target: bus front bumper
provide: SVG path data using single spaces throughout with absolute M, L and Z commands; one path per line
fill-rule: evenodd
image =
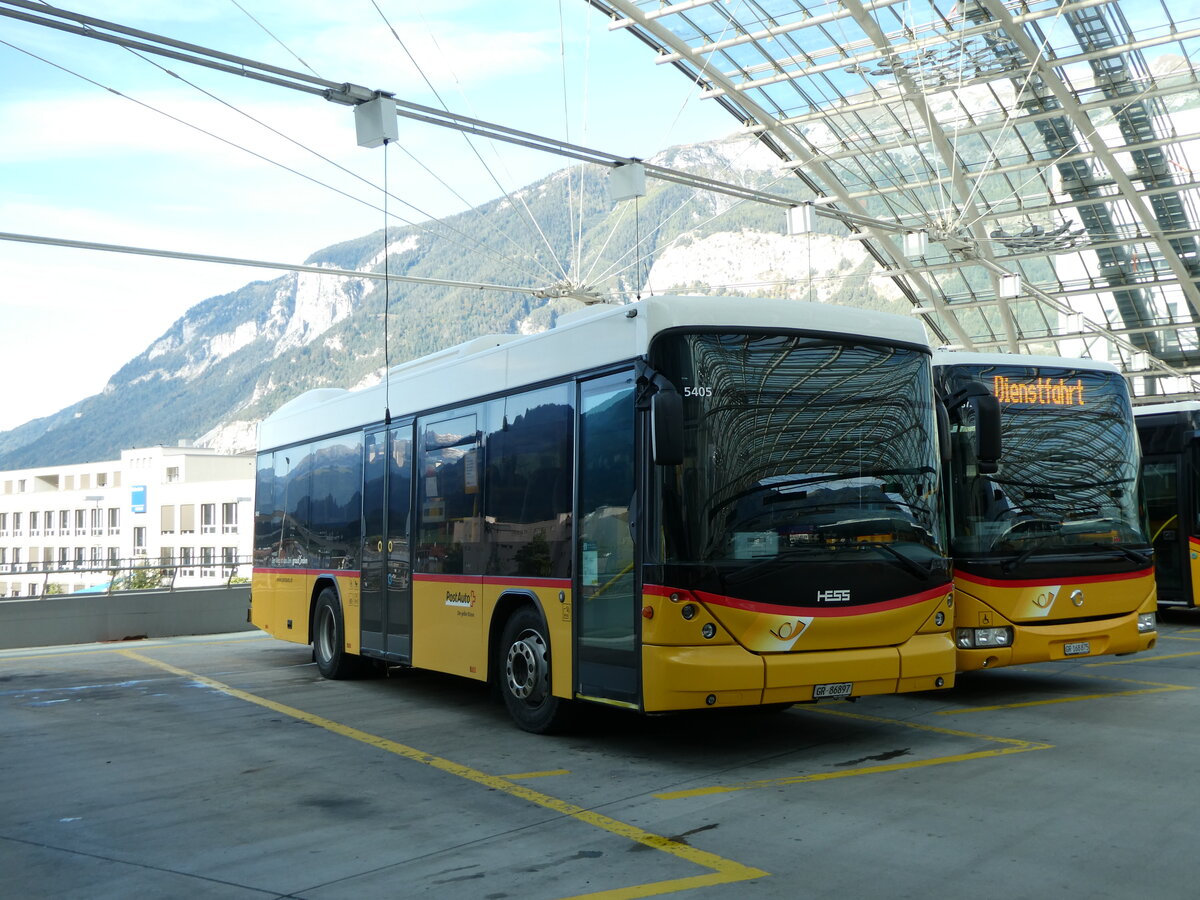
M 917 634 L 900 646 L 767 654 L 754 654 L 736 645 L 698 646 L 643 646 L 643 700 L 645 712 L 661 712 L 712 707 L 741 707 L 765 704 L 812 702 L 817 686 L 852 685 L 848 696 L 856 697 L 952 687 L 954 680 L 955 651 L 949 633 Z

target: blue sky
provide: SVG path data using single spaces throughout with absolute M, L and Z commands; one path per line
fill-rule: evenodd
M 357 197 L 378 202 L 370 187 L 262 128 L 243 112 L 379 185 L 383 175 L 382 151 L 356 147 L 352 110 L 315 97 L 167 60 L 156 60 L 192 85 L 121 48 L 0 17 L 0 46 L 0 231 L 296 263 L 323 246 L 381 228 L 381 213 L 197 130 L 202 129 Z M 438 105 L 425 77 L 452 111 L 618 154 L 645 157 L 673 144 L 724 136 L 737 126 L 722 109 L 695 97 L 695 90 L 676 70 L 655 64 L 651 51 L 627 33 L 616 31 L 582 0 L 442 0 L 438 4 L 401 0 L 375 0 L 422 70 L 415 67 L 370 0 L 195 0 L 186 4 L 144 0 L 95 1 L 62 7 L 136 28 L 295 70 L 310 68 L 327 80 L 359 83 L 418 103 Z M 143 350 L 189 307 L 206 298 L 278 272 L 0 242 L 0 351 L 7 390 L 0 408 L 0 429 L 10 428 L 96 393 L 122 364 Z M 447 130 L 400 120 L 400 148 L 388 150 L 391 191 L 433 216 L 447 215 L 499 195 L 493 176 L 509 191 L 567 164 L 548 154 L 483 143 L 478 146 L 493 172 L 489 174 L 460 135 Z M 455 188 L 449 192 L 418 167 L 409 154 Z

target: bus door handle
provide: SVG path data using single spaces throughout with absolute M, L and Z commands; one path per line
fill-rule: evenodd
M 377 552 L 382 552 L 383 548 L 383 543 L 381 539 L 377 544 Z

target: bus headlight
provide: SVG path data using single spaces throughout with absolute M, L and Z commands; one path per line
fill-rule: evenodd
M 1156 631 L 1156 617 L 1155 613 L 1140 613 L 1138 616 L 1138 633 L 1146 633 Z
M 955 633 L 956 644 L 960 648 L 965 649 L 1011 647 L 1013 639 L 1013 629 L 1007 626 L 1002 627 L 974 628 L 956 628 Z

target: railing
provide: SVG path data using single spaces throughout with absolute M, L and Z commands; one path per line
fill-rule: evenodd
M 9 597 L 42 597 L 74 593 L 113 593 L 131 590 L 158 590 L 173 591 L 178 587 L 235 585 L 248 582 L 252 567 L 251 556 L 214 560 L 212 564 L 203 567 L 204 575 L 196 576 L 195 572 L 202 568 L 195 559 L 187 563 L 171 561 L 151 560 L 146 555 L 86 565 L 76 561 L 70 565 L 60 561 L 13 563 L 0 567 L 0 580 L 9 581 Z M 82 589 L 73 590 L 62 580 L 68 576 L 73 583 L 91 583 Z

